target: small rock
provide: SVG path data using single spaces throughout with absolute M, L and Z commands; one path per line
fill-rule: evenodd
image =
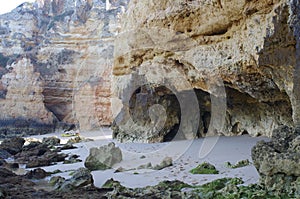
M 152 164 L 150 162 L 144 165 L 140 165 L 137 169 L 152 169 Z
M 162 162 L 160 164 L 153 167 L 154 170 L 160 170 L 173 165 L 173 161 L 171 157 L 168 157 L 164 158 Z
M 36 168 L 38 169 L 35 169 L 31 171 L 27 172 L 25 176 L 27 177 L 25 178 L 32 179 L 42 179 L 48 176 L 49 174 L 44 170 L 40 168 Z
M 22 148 L 25 142 L 25 140 L 24 139 L 20 137 L 15 137 L 17 138 L 5 139 L 0 145 L 0 149 L 7 151 L 8 153 L 14 155 L 22 151 Z
M 51 178 L 50 183 L 55 185 L 58 189 L 62 191 L 66 191 L 73 190 L 80 187 L 93 186 L 93 178 L 89 170 L 85 168 L 79 168 L 70 179 L 65 180 L 62 184 L 63 178 Z
M 190 169 L 190 173 L 195 174 L 218 174 L 219 172 L 220 171 L 216 170 L 215 166 L 209 163 L 205 162 L 199 165 L 195 168 L 191 170 Z
M 117 173 L 127 171 L 122 167 L 120 167 L 116 169 L 114 173 Z
M 68 137 L 79 136 L 80 135 L 79 131 L 69 130 L 71 131 L 67 131 L 65 132 L 60 136 L 64 137 Z
M 247 158 L 246 160 L 242 160 L 240 161 L 235 164 L 234 165 L 229 162 L 225 162 L 225 166 L 229 168 L 234 168 L 232 169 L 244 167 L 250 165 L 250 162 Z
M 65 182 L 65 178 L 64 178 L 60 176 L 55 176 L 51 178 L 49 182 L 49 183 L 52 187 L 53 185 L 55 189 L 59 189 L 64 182 Z
M 66 160 L 65 159 L 64 164 L 73 164 L 78 162 L 82 162 L 82 160 L 78 159 L 80 157 L 77 155 L 73 155 L 69 157 L 70 158 Z
M 78 148 L 71 144 L 67 144 L 63 145 L 60 149 L 61 150 L 66 150 L 74 149 Z
M 39 147 L 43 146 L 44 149 L 46 146 L 47 145 L 43 145 L 41 142 L 37 141 L 32 141 L 34 142 L 31 142 L 27 145 L 23 146 L 23 149 L 21 150 L 25 151 L 32 150 L 33 149 L 37 149 L 35 148 Z
M 99 148 L 92 148 L 90 149 L 90 153 L 89 155 L 85 161 L 85 167 L 91 170 L 101 170 L 110 169 L 113 165 L 122 161 L 122 153 L 119 147 L 115 147 L 115 145 L 114 143 L 110 143 L 107 145 L 103 146 Z
M 88 142 L 93 141 L 93 139 L 85 138 L 78 136 L 77 137 L 69 139 L 67 143 L 68 144 L 74 144 L 84 142 Z
M 42 143 L 47 145 L 47 146 L 51 148 L 51 147 L 56 146 L 60 144 L 60 139 L 56 137 L 46 137 L 48 138 L 43 138 Z

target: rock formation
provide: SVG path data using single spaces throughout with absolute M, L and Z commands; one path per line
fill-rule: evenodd
M 112 168 L 113 165 L 122 161 L 122 152 L 120 148 L 119 147 L 115 147 L 115 144 L 112 142 L 107 145 L 99 147 L 100 148 L 91 148 L 90 151 L 89 155 L 86 159 L 84 164 L 86 168 L 87 168 L 92 171 L 95 170 L 104 170 Z
M 11 12 L 0 16 L 0 77 L 2 81 L 0 85 L 1 105 L 0 109 L 2 114 L 0 120 L 8 125 L 1 125 L 1 136 L 18 134 L 45 133 L 58 128 L 68 129 L 72 124 L 84 130 L 96 129 L 103 125 L 110 125 L 112 121 L 110 98 L 111 73 L 114 45 L 114 37 L 119 31 L 119 18 L 126 8 L 127 0 L 114 1 L 110 2 L 110 6 L 106 6 L 105 1 L 95 0 L 68 0 L 64 1 L 44 0 L 38 0 L 34 3 L 23 3 Z M 18 129 L 11 128 L 16 121 L 21 121 Z M 12 76 L 16 74 L 25 75 L 21 80 Z M 27 123 L 36 124 L 31 130 Z
M 243 134 L 271 136 L 273 130 L 281 125 L 299 126 L 300 82 L 297 74 L 300 69 L 299 42 L 299 2 L 295 0 L 228 1 L 212 0 L 207 1 L 189 0 L 164 0 L 157 2 L 146 0 L 115 0 L 108 1 L 98 0 L 38 0 L 34 3 L 24 3 L 9 13 L 0 16 L 0 93 L 1 127 L 0 137 L 49 132 L 56 128 L 69 129 L 74 126 L 86 130 L 93 130 L 105 125 L 111 125 L 114 117 L 114 137 L 122 141 L 157 142 L 211 135 L 239 135 Z
M 298 124 L 299 110 L 297 70 L 299 59 L 296 54 L 299 50 L 299 1 L 278 0 L 248 1 L 225 1 L 213 0 L 209 1 L 183 0 L 170 1 L 164 0 L 157 2 L 146 0 L 131 0 L 128 6 L 128 10 L 122 21 L 122 32 L 116 40 L 114 65 L 113 70 L 114 77 L 113 86 L 114 93 L 117 97 L 116 101 L 119 106 L 113 114 L 117 115 L 114 125 L 114 137 L 122 141 L 154 142 L 182 138 L 192 138 L 197 136 L 216 135 L 234 135 L 249 134 L 253 136 L 263 135 L 271 136 L 273 130 L 281 125 L 293 126 Z
M 2 86 L 5 91 L 5 97 L 0 100 L 1 114 L 0 119 L 1 123 L 0 132 L 0 137 L 10 137 L 15 136 L 14 132 L 18 133 L 18 136 L 22 136 L 30 134 L 48 133 L 54 130 L 54 124 L 56 119 L 54 115 L 46 109 L 44 102 L 43 89 L 44 83 L 38 72 L 34 72 L 34 68 L 28 59 L 23 59 L 8 67 L 9 72 L 7 74 L 3 75 L 1 80 Z
M 300 133 L 289 127 L 284 126 L 274 130 L 271 142 L 259 142 L 252 150 L 252 157 L 254 164 L 258 171 L 260 175 L 260 183 L 270 191 L 275 192 L 282 194 L 283 193 L 287 194 L 294 193 L 299 196 L 300 190 Z

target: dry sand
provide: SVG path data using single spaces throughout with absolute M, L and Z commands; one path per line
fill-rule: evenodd
M 255 168 L 252 164 L 241 168 L 233 169 L 225 167 L 225 162 L 235 163 L 241 160 L 248 159 L 252 162 L 251 155 L 251 149 L 258 140 L 268 139 L 263 137 L 257 138 L 253 138 L 246 135 L 237 137 L 214 137 L 198 139 L 191 141 L 176 141 L 165 143 L 150 144 L 134 143 L 119 143 L 111 138 L 111 129 L 104 128 L 99 131 L 89 132 L 81 132 L 80 134 L 82 137 L 94 139 L 94 141 L 75 144 L 78 148 L 76 149 L 63 151 L 64 153 L 77 154 L 83 162 L 72 164 L 59 164 L 47 167 L 42 167 L 47 171 L 53 171 L 59 168 L 63 173 L 56 174 L 68 178 L 71 171 L 80 167 L 84 167 L 84 161 L 88 155 L 90 147 L 99 147 L 113 141 L 121 148 L 123 155 L 123 161 L 115 166 L 111 169 L 104 171 L 94 171 L 92 172 L 96 186 L 101 187 L 105 181 L 111 178 L 121 182 L 122 185 L 133 188 L 154 185 L 161 181 L 168 180 L 179 180 L 189 184 L 198 185 L 206 183 L 219 178 L 228 177 L 239 177 L 243 179 L 246 185 L 258 182 L 259 176 Z M 220 173 L 216 175 L 195 175 L 188 172 L 190 170 L 205 161 L 216 166 Z M 172 157 L 174 165 L 158 171 L 148 169 L 138 170 L 136 168 L 141 165 L 151 162 L 152 166 L 158 164 L 166 157 Z M 44 137 L 57 136 L 65 143 L 69 138 L 62 138 L 59 132 L 54 134 L 50 134 L 32 137 L 39 139 Z M 121 167 L 127 170 L 133 169 L 129 171 L 115 173 L 115 169 Z M 206 142 L 206 150 L 200 150 L 203 143 Z M 140 157 L 145 156 L 145 158 Z

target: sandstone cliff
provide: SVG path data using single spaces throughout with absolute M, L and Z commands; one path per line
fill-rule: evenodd
M 96 129 L 103 125 L 111 125 L 112 117 L 110 109 L 111 86 L 111 70 L 113 61 L 114 37 L 119 31 L 119 22 L 120 16 L 125 10 L 127 6 L 127 0 L 105 2 L 100 0 L 39 0 L 34 3 L 24 3 L 9 13 L 0 16 L 0 77 L 2 77 L 0 107 L 3 132 L 20 133 L 27 131 L 28 123 L 35 121 L 41 126 L 48 127 L 39 129 L 37 133 L 49 132 L 58 127 L 67 128 L 73 124 L 84 130 Z M 11 128 L 15 122 L 20 122 L 19 130 L 15 131 Z M 9 77 L 17 76 L 25 74 L 26 78 Z M 21 108 L 26 106 L 26 111 Z M 14 65 L 19 66 L 17 70 Z
M 120 111 L 114 125 L 114 136 L 120 140 L 125 141 L 153 142 L 173 139 L 176 131 L 179 131 L 178 137 L 189 138 L 208 135 L 232 135 L 249 134 L 254 136 L 261 135 L 270 136 L 273 129 L 284 124 L 290 126 L 299 124 L 299 95 L 297 66 L 299 62 L 299 5 L 298 1 L 278 0 L 264 0 L 260 1 L 236 0 L 231 1 L 221 0 L 198 1 L 194 0 L 164 0 L 160 1 L 144 0 L 130 0 L 127 13 L 122 21 L 122 33 L 118 37 L 115 48 L 115 55 L 113 72 L 114 76 L 114 92 L 120 100 L 116 100 L 120 105 L 116 113 Z M 158 124 L 161 119 L 165 125 Z
M 60 126 L 65 129 L 75 125 L 84 130 L 96 129 L 103 125 L 110 125 L 114 117 L 114 137 L 124 141 L 156 142 L 180 138 L 192 138 L 196 136 L 217 135 L 236 135 L 245 134 L 270 136 L 273 129 L 281 125 L 298 126 L 300 122 L 299 83 L 299 36 L 299 5 L 298 1 L 280 0 L 244 1 L 210 0 L 164 0 L 156 2 L 147 0 L 119 0 L 104 1 L 100 0 L 37 0 L 36 4 L 24 3 L 10 13 L 0 16 L 0 68 L 1 135 L 17 132 L 34 127 L 40 133 L 48 132 Z M 115 98 L 111 96 L 111 87 Z

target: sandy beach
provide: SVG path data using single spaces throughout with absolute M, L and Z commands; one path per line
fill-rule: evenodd
M 79 148 L 63 151 L 63 153 L 79 155 L 82 162 L 71 164 L 65 164 L 59 163 L 55 165 L 41 168 L 47 171 L 51 172 L 58 169 L 64 172 L 57 175 L 70 179 L 70 173 L 79 168 L 84 166 L 84 162 L 89 153 L 89 149 L 93 147 L 99 147 L 107 144 L 113 141 L 117 146 L 121 148 L 123 156 L 123 161 L 113 166 L 113 168 L 105 171 L 92 171 L 95 186 L 100 187 L 110 178 L 119 181 L 123 185 L 130 188 L 142 187 L 155 185 L 164 180 L 179 180 L 192 185 L 200 185 L 224 177 L 239 177 L 243 179 L 245 185 L 247 185 L 258 182 L 259 178 L 258 172 L 252 164 L 241 168 L 234 169 L 226 167 L 225 162 L 230 162 L 234 164 L 239 161 L 249 159 L 251 163 L 251 148 L 260 140 L 267 140 L 267 138 L 261 137 L 252 138 L 246 135 L 237 137 L 210 137 L 193 140 L 175 141 L 164 143 L 147 144 L 143 143 L 119 143 L 111 138 L 111 129 L 105 128 L 98 131 L 88 132 L 81 132 L 79 136 L 92 139 L 95 141 L 85 142 L 74 145 Z M 189 170 L 204 162 L 208 162 L 214 165 L 220 174 L 210 175 L 191 174 Z M 171 157 L 173 160 L 173 165 L 162 170 L 142 169 L 136 169 L 140 166 L 149 163 L 153 165 L 159 164 L 165 157 Z M 61 143 L 64 143 L 71 138 L 61 137 L 61 133 L 54 133 L 45 135 L 29 137 L 32 138 L 41 139 L 44 137 L 56 136 L 61 139 Z M 217 142 L 212 146 L 208 146 L 211 150 L 205 156 L 201 155 L 201 147 L 204 141 L 209 143 L 211 139 L 211 143 Z M 127 171 L 121 172 L 115 172 L 118 168 L 122 168 Z

